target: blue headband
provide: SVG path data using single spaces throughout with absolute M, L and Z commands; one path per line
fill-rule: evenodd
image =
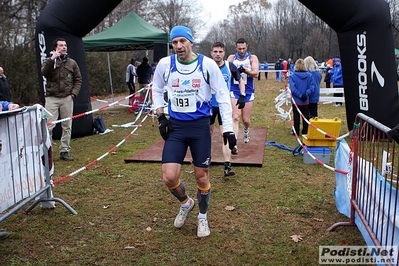
M 193 37 L 192 32 L 188 27 L 182 26 L 176 26 L 171 30 L 170 35 L 170 41 L 177 37 L 184 37 L 190 41 L 192 44 L 194 41 Z

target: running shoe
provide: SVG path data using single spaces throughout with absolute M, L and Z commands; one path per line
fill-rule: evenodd
M 191 207 L 186 208 L 181 206 L 179 212 L 176 217 L 174 222 L 174 226 L 177 228 L 181 228 L 186 222 L 188 218 L 190 212 L 194 207 L 195 203 L 193 199 L 189 198 L 190 206 Z
M 207 219 L 201 218 L 202 219 L 198 219 L 198 223 L 197 236 L 201 238 L 201 237 L 205 237 L 210 235 L 210 228 L 209 228 Z
M 236 155 L 238 154 L 238 148 L 236 144 L 231 151 L 231 154 Z
M 244 129 L 244 142 L 247 143 L 250 141 L 250 137 L 249 128 L 248 129 Z
M 224 172 L 224 176 L 233 176 L 235 175 L 235 171 L 230 168 L 232 167 L 225 167 Z

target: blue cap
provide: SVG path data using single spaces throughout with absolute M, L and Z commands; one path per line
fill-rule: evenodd
M 190 41 L 192 44 L 194 41 L 192 32 L 188 27 L 182 26 L 177 26 L 173 27 L 170 33 L 170 41 L 177 37 L 184 37 Z

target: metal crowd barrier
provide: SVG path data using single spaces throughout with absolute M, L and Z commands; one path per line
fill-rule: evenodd
M 51 143 L 46 122 L 44 109 L 40 104 L 28 107 L 24 107 L 14 111 L 0 112 L 0 222 L 1 222 L 29 203 L 34 202 L 25 210 L 28 212 L 41 202 L 41 208 L 55 208 L 55 202 L 59 202 L 75 215 L 77 212 L 61 199 L 53 197 L 52 188 L 52 176 L 54 172 Z
M 349 156 L 349 160 L 352 165 L 352 174 L 347 176 L 352 178 L 348 182 L 348 193 L 350 193 L 350 221 L 337 223 L 331 226 L 328 230 L 329 232 L 339 226 L 346 225 L 357 225 L 365 238 L 366 242 L 370 241 L 376 246 L 399 246 L 399 193 L 398 189 L 399 163 L 398 144 L 394 141 L 390 143 L 385 133 L 391 129 L 364 114 L 358 114 L 355 121 L 351 143 L 351 152 Z

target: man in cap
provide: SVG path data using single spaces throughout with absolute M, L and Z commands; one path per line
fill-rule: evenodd
M 187 194 L 185 185 L 180 178 L 181 166 L 189 146 L 192 155 L 197 186 L 197 198 L 199 207 L 197 237 L 207 237 L 210 233 L 207 217 L 207 213 L 211 192 L 211 187 L 209 177 L 209 168 L 211 161 L 211 145 L 210 118 L 212 114 L 211 98 L 213 93 L 218 101 L 223 124 L 223 132 L 224 142 L 229 144 L 229 148 L 233 149 L 236 144 L 236 137 L 233 131 L 231 104 L 229 92 L 222 74 L 214 60 L 201 54 L 194 53 L 192 49 L 194 40 L 191 30 L 184 26 L 175 26 L 170 33 L 170 38 L 175 54 L 161 59 L 154 73 L 153 90 L 154 105 L 158 117 L 160 134 L 165 141 L 162 156 L 162 175 L 163 181 L 170 191 L 181 203 L 180 210 L 174 221 L 174 226 L 179 229 L 186 223 L 188 216 L 195 204 L 194 200 Z M 167 119 L 164 113 L 164 86 L 167 86 L 168 102 L 168 113 L 171 119 Z

